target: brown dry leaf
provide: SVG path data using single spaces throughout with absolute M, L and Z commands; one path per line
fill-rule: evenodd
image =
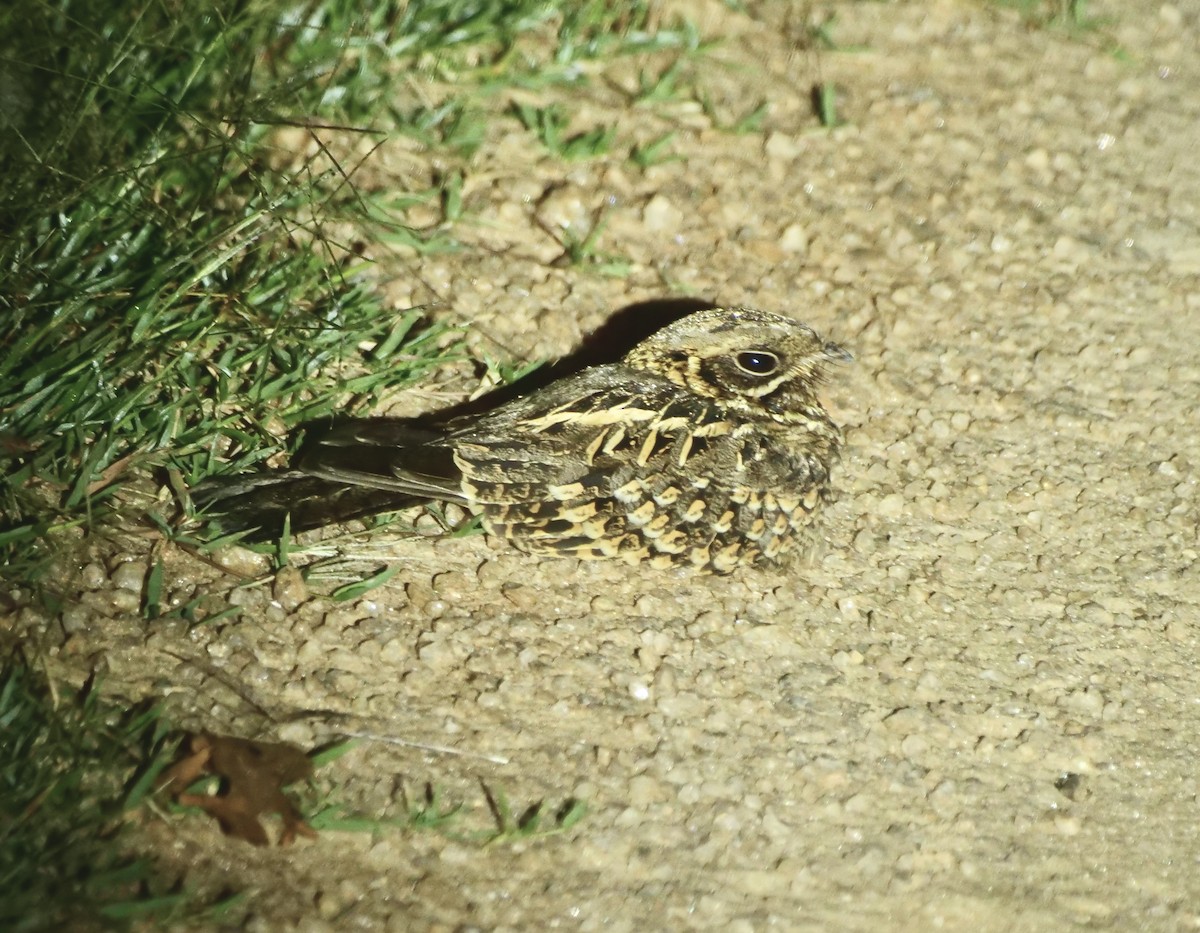
M 216 819 L 225 833 L 257 845 L 268 845 L 269 839 L 259 819 L 264 815 L 276 812 L 284 821 L 278 844 L 288 846 L 299 834 L 314 839 L 317 833 L 304 822 L 295 807 L 282 791 L 282 787 L 312 775 L 312 764 L 301 749 L 288 743 L 267 743 L 203 732 L 192 735 L 188 742 L 188 752 L 159 776 L 158 787 L 169 787 L 169 792 L 179 804 L 200 807 Z M 204 773 L 222 777 L 221 792 L 213 796 L 189 794 L 186 789 Z

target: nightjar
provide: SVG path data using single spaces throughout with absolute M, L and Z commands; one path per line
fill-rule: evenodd
M 618 559 L 660 566 L 687 564 L 724 574 L 740 564 L 772 560 L 788 550 L 829 492 L 830 472 L 842 435 L 818 399 L 817 388 L 827 367 L 851 356 L 801 323 L 748 307 L 696 311 L 648 337 L 618 362 L 588 368 L 485 413 L 456 418 L 430 429 L 391 419 L 362 420 L 332 429 L 302 453 L 296 469 L 196 490 L 196 500 L 229 517 L 222 525 L 277 533 L 289 513 L 293 532 L 429 500 L 454 501 L 481 515 L 484 529 L 532 553 Z

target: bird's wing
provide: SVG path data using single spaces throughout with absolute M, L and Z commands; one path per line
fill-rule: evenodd
M 534 396 L 500 408 L 450 435 L 470 496 L 491 502 L 498 492 L 511 499 L 544 497 L 552 486 L 551 498 L 563 496 L 566 487 L 580 487 L 576 495 L 608 494 L 632 472 L 678 474 L 692 458 L 706 455 L 711 444 L 734 430 L 722 408 L 688 393 L 663 378 L 614 365 L 589 369 Z M 494 487 L 508 487 L 504 493 Z
M 720 406 L 687 393 L 665 378 L 615 365 L 591 368 L 485 413 L 450 421 L 442 431 L 415 428 L 404 422 L 386 419 L 349 423 L 323 436 L 302 455 L 299 469 L 321 479 L 435 499 L 485 502 L 557 499 L 573 491 L 575 496 L 607 495 L 634 473 L 673 475 L 719 454 L 732 460 L 733 426 Z
M 530 469 L 541 476 L 581 459 L 589 433 L 594 435 L 596 423 L 615 418 L 628 421 L 653 415 L 644 403 L 621 399 L 623 380 L 629 371 L 613 366 L 588 369 L 480 415 L 463 416 L 438 428 L 415 427 L 412 422 L 386 418 L 352 421 L 324 433 L 305 448 L 297 462 L 299 471 L 322 480 L 430 499 L 462 501 L 469 497 L 464 491 L 463 463 L 456 453 L 465 449 L 495 451 L 497 481 L 504 481 L 502 462 L 511 465 L 514 482 L 521 482 Z M 663 380 L 658 395 L 675 389 Z

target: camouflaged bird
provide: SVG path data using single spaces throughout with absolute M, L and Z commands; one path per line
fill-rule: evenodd
M 297 470 L 253 480 L 232 494 L 210 496 L 221 511 L 236 513 L 241 525 L 278 529 L 287 512 L 293 531 L 428 500 L 454 501 L 481 515 L 484 529 L 532 553 L 620 559 L 659 567 L 682 563 L 723 573 L 741 564 L 774 559 L 788 550 L 819 504 L 828 497 L 830 472 L 842 435 L 817 398 L 817 388 L 828 364 L 850 360 L 849 354 L 799 322 L 750 308 L 703 310 L 676 321 L 635 346 L 620 362 L 588 368 L 481 415 L 463 416 L 432 430 L 389 419 L 368 420 L 334 429 L 303 454 Z

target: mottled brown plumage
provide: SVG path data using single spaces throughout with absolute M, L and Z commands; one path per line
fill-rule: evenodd
M 280 525 L 284 512 L 291 512 L 293 530 L 395 508 L 417 499 L 454 501 L 481 515 L 485 529 L 531 552 L 593 558 L 615 557 L 662 567 L 679 562 L 726 573 L 739 564 L 774 559 L 786 551 L 828 493 L 830 469 L 842 437 L 815 393 L 826 366 L 850 356 L 799 322 L 749 308 L 711 309 L 687 316 L 641 342 L 618 363 L 592 367 L 483 414 L 451 420 L 437 430 L 417 429 L 402 421 L 372 420 L 335 429 L 305 453 L 296 471 L 250 481 L 232 495 L 215 495 L 219 509 L 240 513 L 243 524 Z

